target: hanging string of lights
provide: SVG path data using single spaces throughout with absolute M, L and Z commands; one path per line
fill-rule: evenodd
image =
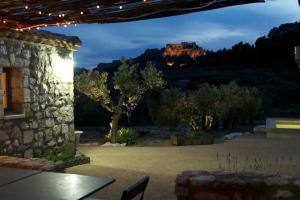
M 65 19 L 67 16 L 64 12 L 56 11 L 56 13 L 54 12 L 44 12 L 40 10 L 36 11 L 35 12 L 34 5 L 32 9 L 29 4 L 28 6 L 27 4 L 29 2 L 24 2 L 24 7 L 23 5 L 24 12 L 29 13 L 27 12 L 35 13 L 38 15 L 45 15 L 49 17 L 57 17 L 62 19 L 63 20 L 58 20 L 62 22 L 48 23 L 44 23 L 32 25 L 25 26 L 27 27 L 14 28 L 14 30 L 19 31 L 30 31 L 31 29 L 35 29 L 39 30 L 42 27 L 54 26 L 58 26 L 58 27 L 62 26 L 66 28 L 69 26 L 67 25 L 73 25 L 76 27 L 80 22 L 80 21 Z M 8 19 L 0 19 L 0 24 L 2 21 L 2 24 L 7 25 L 11 22 L 15 21 L 13 20 L 11 20 L 7 18 Z M 101 6 L 99 2 L 98 1 L 95 7 L 99 12 L 101 10 L 99 9 L 105 6 Z M 79 15 L 83 16 L 84 15 L 89 12 L 82 10 L 79 13 Z M 125 5 L 122 5 L 118 6 L 118 9 L 121 10 L 123 9 Z M 142 0 L 144 3 L 148 1 L 146 0 Z M 90 8 L 86 9 L 89 10 Z
M 0 5 L 0 26 L 6 26 L 18 31 L 27 31 L 33 29 L 38 29 L 49 26 L 61 26 L 66 28 L 69 26 L 77 26 L 77 24 L 88 23 L 110 23 L 128 21 L 161 17 L 181 14 L 198 11 L 218 8 L 228 6 L 250 3 L 264 2 L 264 0 L 180 0 L 170 0 L 166 1 L 162 0 L 83 0 L 47 0 L 43 1 L 33 0 L 28 0 L 14 1 L 11 4 L 11 0 L 1 0 Z

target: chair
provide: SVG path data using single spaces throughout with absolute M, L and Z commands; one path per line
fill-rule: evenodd
M 131 200 L 137 196 L 137 195 L 142 194 L 140 200 L 143 200 L 144 194 L 145 191 L 148 184 L 150 178 L 149 176 L 145 176 L 137 182 L 129 187 L 125 190 L 123 192 L 121 198 L 121 200 Z M 85 200 L 99 200 L 101 199 L 91 198 L 93 197 L 89 197 L 84 199 Z
M 148 177 L 150 176 L 146 176 L 144 177 L 134 184 L 130 186 L 130 187 L 123 191 L 122 195 L 121 200 L 131 200 L 135 197 L 140 194 L 142 194 L 140 200 L 143 200 L 144 194 L 145 191 L 150 178 Z

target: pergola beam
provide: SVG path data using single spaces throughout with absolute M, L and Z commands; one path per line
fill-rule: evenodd
M 236 5 L 264 2 L 264 0 L 122 0 L 54 0 L 45 0 L 41 1 L 35 0 L 1 0 L 0 5 L 0 24 L 17 29 L 22 29 L 54 25 L 56 25 L 90 23 L 110 23 L 131 21 L 177 15 L 194 12 L 219 8 Z

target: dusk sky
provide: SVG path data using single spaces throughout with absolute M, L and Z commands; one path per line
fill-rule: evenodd
M 137 56 L 144 52 L 146 48 L 162 48 L 167 43 L 178 43 L 184 41 L 195 41 L 200 46 L 206 49 L 215 50 L 226 47 L 227 48 L 240 41 L 253 43 L 256 38 L 267 34 L 271 28 L 284 23 L 292 23 L 300 20 L 300 8 L 297 0 L 272 0 L 265 3 L 251 4 L 231 7 L 214 10 L 183 15 L 156 19 L 132 22 L 112 24 L 99 24 L 72 26 L 65 28 L 61 27 L 57 28 L 46 28 L 48 30 L 69 35 L 74 35 L 79 36 L 82 41 L 82 45 L 75 55 L 76 67 L 83 67 L 92 68 L 101 62 L 110 62 L 123 56 L 128 58 Z

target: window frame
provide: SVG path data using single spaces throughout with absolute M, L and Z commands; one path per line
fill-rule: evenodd
M 1 98 L 1 102 L 0 118 L 2 118 L 6 120 L 14 119 L 23 118 L 25 117 L 24 102 L 24 82 L 23 84 L 24 73 L 23 68 L 15 67 L 10 67 L 0 66 L 1 82 L 1 94 L 0 92 Z M 20 70 L 15 72 L 16 73 L 20 73 L 22 77 L 18 77 L 22 80 L 17 80 L 18 84 L 18 89 L 22 91 L 19 98 L 23 99 L 22 100 L 20 108 L 17 108 L 21 110 L 22 111 L 16 111 L 14 108 L 14 99 L 17 97 L 13 97 L 13 74 L 14 76 L 13 70 Z M 3 95 L 2 74 L 6 72 L 6 88 L 7 106 L 8 107 L 4 108 L 3 103 Z

